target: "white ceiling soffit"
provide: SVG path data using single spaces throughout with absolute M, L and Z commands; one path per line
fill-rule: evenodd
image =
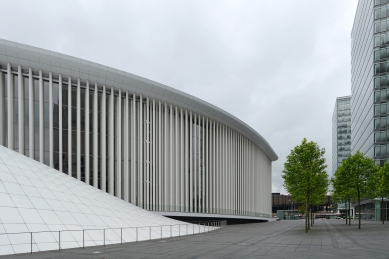
M 270 145 L 264 138 L 248 125 L 234 116 L 219 108 L 196 97 L 175 89 L 139 76 L 75 57 L 18 43 L 0 39 L 0 64 L 4 65 L 9 62 L 12 65 L 20 65 L 24 68 L 32 67 L 34 69 L 41 69 L 45 72 L 51 71 L 55 73 L 60 73 L 64 76 L 70 76 L 73 78 L 79 78 L 83 80 L 97 81 L 98 84 L 104 84 L 139 94 L 152 97 L 192 111 L 208 117 L 225 125 L 239 132 L 251 140 L 262 149 L 265 153 L 273 162 L 279 158 Z
M 0 145 L 0 255 L 9 254 L 34 252 L 59 249 L 59 239 L 61 249 L 97 245 L 121 243 L 121 237 L 124 242 L 129 242 L 153 239 L 183 235 L 207 231 L 214 228 L 189 224 L 168 218 L 140 208 L 80 181 L 21 154 Z M 35 232 L 31 237 L 31 232 Z

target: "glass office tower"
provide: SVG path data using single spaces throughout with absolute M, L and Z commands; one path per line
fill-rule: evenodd
M 388 60 L 389 56 L 389 52 L 388 48 L 389 44 L 389 6 L 388 1 L 376 0 L 374 8 L 374 85 L 374 127 L 375 125 L 374 140 L 375 145 L 374 158 L 377 165 L 383 165 L 388 160 L 389 154 L 389 117 L 387 116 L 389 113 L 389 107 L 388 103 L 389 97 L 389 88 L 388 90 L 389 80 L 388 75 L 389 69 Z
M 342 160 L 346 159 L 351 153 L 351 105 L 350 107 L 351 96 L 347 96 L 343 97 L 337 97 L 333 117 L 333 124 L 332 149 L 333 163 L 332 168 L 334 173 L 341 164 Z
M 351 152 L 354 153 L 359 150 L 368 156 L 374 159 L 377 165 L 382 165 L 389 159 L 389 104 L 388 106 L 389 94 L 388 90 L 389 82 L 389 66 L 388 62 L 389 54 L 388 48 L 389 44 L 389 9 L 388 0 L 359 0 L 352 31 L 352 71 L 351 128 Z

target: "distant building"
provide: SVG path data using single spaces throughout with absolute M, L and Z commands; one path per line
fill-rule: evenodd
M 288 194 L 272 193 L 272 211 L 273 215 L 276 214 L 278 210 L 282 210 L 289 211 L 298 210 L 302 205 L 302 203 L 297 203 L 293 201 L 292 196 Z M 314 208 L 314 212 L 323 211 L 328 211 L 332 209 L 332 200 L 330 195 L 328 195 L 325 203 L 318 205 L 317 204 Z
M 342 160 L 346 159 L 351 153 L 351 106 L 350 104 L 351 100 L 351 96 L 347 96 L 343 97 L 337 97 L 333 115 L 333 119 L 332 150 L 333 163 L 332 166 L 332 172 L 333 174 L 341 164 Z

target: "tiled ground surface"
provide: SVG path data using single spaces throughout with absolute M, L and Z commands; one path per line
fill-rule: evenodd
M 389 221 L 384 226 L 379 222 L 363 221 L 361 230 L 357 230 L 357 221 L 353 221 L 351 226 L 346 226 L 343 220 L 316 220 L 314 227 L 307 235 L 304 231 L 304 220 L 285 221 L 228 226 L 220 230 L 205 234 L 153 241 L 148 241 L 118 245 L 112 245 L 104 247 L 94 247 L 82 249 L 73 249 L 58 251 L 0 257 L 1 258 L 29 259 L 42 258 L 97 258 L 101 259 L 116 258 L 233 258 L 356 258 L 389 258 Z

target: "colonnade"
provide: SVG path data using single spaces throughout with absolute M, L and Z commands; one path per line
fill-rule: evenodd
M 0 106 L 5 111 L 0 113 L 0 144 L 8 147 L 70 175 L 86 183 L 148 210 L 211 213 L 270 217 L 271 199 L 271 161 L 261 148 L 242 134 L 206 116 L 178 106 L 126 90 L 91 81 L 50 72 L 8 64 L 6 68 L 0 68 Z

